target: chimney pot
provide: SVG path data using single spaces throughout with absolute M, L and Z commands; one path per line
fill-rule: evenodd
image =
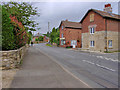
M 65 20 L 68 21 L 68 19 Z
M 106 4 L 104 8 L 104 11 L 108 13 L 112 13 L 112 9 L 111 4 Z

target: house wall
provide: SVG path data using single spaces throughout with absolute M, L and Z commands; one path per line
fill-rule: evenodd
M 61 45 L 61 39 L 60 42 L 60 46 L 62 47 L 71 46 L 71 40 L 75 40 L 78 41 L 77 44 L 77 46 L 75 47 L 80 48 L 81 46 L 81 33 L 82 33 L 81 29 L 65 28 L 64 26 L 65 25 L 61 24 L 60 31 L 60 38 L 62 38 L 62 32 L 64 35 L 66 45 L 65 43 L 65 45 Z M 64 27 L 62 31 L 62 26 L 63 25 L 63 26 Z
M 44 42 L 48 42 L 48 39 L 45 35 L 43 39 Z
M 114 51 L 118 50 L 118 39 L 120 36 L 118 34 L 118 29 L 119 31 L 118 26 L 119 26 L 118 24 L 119 22 L 115 20 L 109 19 L 107 19 L 107 38 L 106 35 L 106 26 L 105 28 L 106 24 L 104 23 L 106 23 L 105 19 L 96 13 L 95 13 L 92 10 L 91 13 L 90 11 L 84 20 L 83 19 L 82 26 L 82 48 L 85 49 L 89 49 L 91 51 L 99 51 L 103 52 L 106 51 L 106 47 L 108 50 L 109 51 Z M 90 29 L 88 29 L 92 26 L 96 27 L 95 28 L 95 32 L 94 34 L 90 34 Z M 90 22 L 90 14 L 93 14 L 94 13 L 94 18 L 94 22 Z M 112 44 L 113 44 L 112 48 L 109 48 L 108 45 L 108 40 L 112 40 Z M 93 40 L 95 41 L 95 45 L 94 47 L 90 47 L 90 41 L 91 41 Z M 106 38 L 107 39 L 107 48 L 106 46 Z

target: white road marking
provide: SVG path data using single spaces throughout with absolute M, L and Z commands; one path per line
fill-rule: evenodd
M 101 56 L 95 56 L 98 58 L 109 60 L 115 62 L 119 62 L 119 61 L 114 59 Z
M 91 64 L 95 65 L 99 67 L 104 68 L 111 71 L 115 72 L 116 70 L 103 66 L 99 64 L 96 64 L 92 62 L 85 60 L 81 60 L 90 64 Z

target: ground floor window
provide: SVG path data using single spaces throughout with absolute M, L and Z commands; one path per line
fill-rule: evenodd
M 71 46 L 76 45 L 77 45 L 77 40 L 71 40 Z
M 61 40 L 61 45 L 64 45 L 65 44 L 65 40 Z
M 109 40 L 108 42 L 108 46 L 111 47 L 112 47 L 112 40 Z
M 95 46 L 95 42 L 94 41 L 90 41 L 90 46 L 93 47 Z

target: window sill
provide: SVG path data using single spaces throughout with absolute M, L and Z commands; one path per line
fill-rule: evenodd
M 90 33 L 92 35 L 95 33 Z
M 108 49 L 113 49 L 113 47 L 108 47 Z
M 89 47 L 93 47 L 95 46 L 91 46 Z

